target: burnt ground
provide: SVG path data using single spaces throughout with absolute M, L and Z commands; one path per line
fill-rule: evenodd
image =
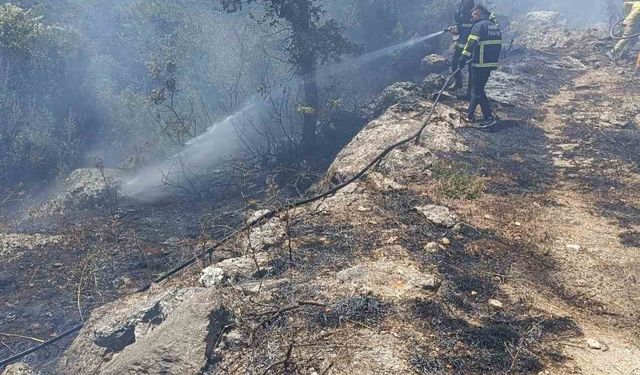
M 2 344 L 0 354 L 3 358 L 30 347 L 39 340 L 45 340 L 76 325 L 96 307 L 135 291 L 172 267 L 193 256 L 203 242 L 219 237 L 242 221 L 240 203 L 223 205 L 208 203 L 179 202 L 157 206 L 135 204 L 135 208 L 125 203 L 116 218 L 109 215 L 103 209 L 68 213 L 53 218 L 21 220 L 17 223 L 6 223 L 6 233 L 46 233 L 64 236 L 64 241 L 57 244 L 15 249 L 15 253 L 2 263 L 0 270 L 0 340 Z M 69 342 L 63 342 L 32 357 L 30 362 L 48 367 L 57 359 Z M 10 336 L 15 334 L 30 338 Z
M 93 309 L 127 295 L 132 294 L 172 268 L 191 258 L 219 239 L 241 226 L 248 212 L 280 205 L 308 188 L 326 168 L 331 156 L 324 155 L 303 171 L 284 166 L 273 171 L 282 187 L 279 191 L 268 191 L 266 186 L 258 184 L 250 185 L 253 175 L 248 175 L 236 192 L 222 191 L 214 198 L 193 199 L 182 196 L 174 196 L 159 202 L 147 203 L 124 197 L 118 203 L 116 213 L 112 215 L 106 194 L 100 193 L 89 201 L 77 206 L 70 200 L 63 211 L 50 208 L 48 200 L 30 203 L 31 209 L 6 209 L 0 222 L 0 236 L 7 234 L 19 236 L 61 236 L 62 240 L 37 243 L 30 237 L 19 237 L 14 244 L 3 250 L 0 240 L 0 358 L 6 358 L 47 340 L 75 326 L 89 317 Z M 71 343 L 72 337 L 29 356 L 26 361 L 36 369 L 52 374 L 55 363 Z M 241 255 L 232 251 L 213 254 L 207 261 L 213 262 Z
M 638 105 L 633 101 L 640 96 L 640 77 L 629 74 L 629 66 L 615 67 L 602 59 L 605 46 L 599 41 L 578 50 L 531 51 L 506 58 L 504 70 L 522 79 L 502 81 L 503 93 L 511 90 L 521 106 L 495 102 L 498 113 L 504 121 L 489 131 L 457 129 L 469 152 L 438 154 L 441 166 L 430 168 L 434 176 L 402 176 L 397 182 L 413 185 L 408 191 L 386 192 L 358 200 L 348 217 L 331 220 L 351 223 L 350 227 L 328 226 L 320 219 L 306 218 L 307 234 L 324 233 L 322 245 L 302 246 L 295 261 L 281 268 L 278 277 L 288 279 L 290 288 L 271 295 L 263 302 L 272 308 L 277 322 L 249 330 L 258 340 L 225 352 L 227 357 L 211 374 L 241 373 L 244 365 L 260 373 L 305 373 L 310 368 L 326 373 L 517 374 L 635 374 L 640 368 L 639 293 L 637 273 L 640 269 L 638 171 Z M 345 291 L 341 284 L 317 282 L 327 273 L 350 271 L 361 262 L 391 261 L 397 268 L 388 270 L 388 280 L 367 280 L 366 287 Z M 408 262 L 418 264 L 422 271 L 439 275 L 443 281 L 436 293 L 415 297 L 404 291 L 405 283 L 393 277 Z M 453 207 L 466 224 L 449 231 L 426 223 L 413 207 L 434 203 Z M 262 304 L 251 305 L 248 300 L 240 310 L 242 316 L 265 312 Z M 331 319 L 331 328 L 316 332 L 318 309 Z M 314 301 L 315 305 L 286 310 L 293 300 Z M 425 244 L 434 241 L 443 244 L 437 252 L 426 251 Z M 597 339 L 603 349 L 591 349 L 586 342 Z M 450 99 L 449 104 L 464 112 L 464 103 Z M 501 308 L 490 307 L 490 300 L 500 301 Z M 477 181 L 482 181 L 482 194 L 476 194 Z M 385 291 L 391 283 L 395 292 Z
M 236 319 L 236 339 L 220 338 L 225 347 L 210 358 L 207 374 L 331 373 L 504 374 L 632 374 L 640 367 L 639 294 L 640 176 L 638 169 L 638 115 L 639 78 L 628 73 L 630 68 L 607 65 L 600 42 L 574 50 L 527 51 L 507 57 L 503 69 L 519 79 L 502 79 L 503 92 L 513 92 L 517 104 L 495 103 L 503 122 L 491 131 L 457 129 L 469 150 L 463 153 L 441 153 L 438 159 L 456 173 L 450 174 L 445 167 L 433 176 L 408 176 L 413 188 L 400 191 L 371 192 L 357 203 L 374 207 L 351 207 L 338 197 L 327 204 L 343 207 L 295 219 L 285 240 L 271 250 L 271 260 L 266 270 L 253 273 L 243 281 L 260 283 L 260 293 L 232 287 L 220 291 Z M 51 247 L 44 257 L 51 266 L 42 274 L 31 266 L 36 259 L 42 260 L 42 251 L 25 252 L 0 279 L 4 317 L 0 331 L 23 332 L 42 338 L 61 330 L 69 317 L 78 317 L 78 290 L 83 311 L 128 292 L 191 254 L 204 241 L 213 239 L 241 220 L 246 201 L 225 208 L 214 205 L 147 207 L 124 213 L 120 219 L 87 219 L 75 230 L 73 246 Z M 428 224 L 413 208 L 430 202 L 454 208 L 465 223 L 451 230 Z M 398 275 L 400 269 L 409 273 L 415 269 L 440 278 L 438 287 L 417 292 Z M 28 340 L 4 336 L 5 354 L 32 344 Z M 57 348 L 28 359 L 45 365 L 60 353 Z M 198 274 L 196 269 L 174 283 L 192 286 Z M 364 263 L 383 275 L 358 275 L 357 268 Z M 348 271 L 356 276 L 349 282 L 336 282 L 336 275 Z M 600 340 L 603 350 L 588 349 L 586 339 Z M 428 242 L 442 243 L 438 251 L 425 251 Z M 215 211 L 223 215 L 203 222 L 203 214 Z M 15 296 L 27 302 L 28 308 L 20 312 Z M 451 99 L 449 104 L 463 111 L 465 103 Z M 178 243 L 163 244 L 174 235 Z M 124 275 L 123 285 L 111 286 Z M 499 300 L 501 308 L 488 304 Z M 239 255 L 219 253 L 220 257 Z
M 473 202 L 451 202 L 476 229 L 490 230 L 507 241 L 510 251 L 516 258 L 511 262 L 500 260 L 501 264 L 509 267 L 499 288 L 511 298 L 525 298 L 534 306 L 544 306 L 546 311 L 566 316 L 581 337 L 603 341 L 610 349 L 604 353 L 585 348 L 583 341 L 568 340 L 562 353 L 566 360 L 556 373 L 597 374 L 635 373 L 638 369 L 640 334 L 638 327 L 640 304 L 637 273 L 640 269 L 640 253 L 638 232 L 640 199 L 638 195 L 639 107 L 632 98 L 640 97 L 640 78 L 629 65 L 617 67 L 600 60 L 596 54 L 600 49 L 598 42 L 582 50 L 568 52 L 586 65 L 586 69 L 576 70 L 550 69 L 551 63 L 527 66 L 528 72 L 555 85 L 530 92 L 532 96 L 545 97 L 520 108 L 497 103 L 499 116 L 507 120 L 487 133 L 464 129 L 461 133 L 473 147 L 466 155 L 446 155 L 449 159 L 472 166 L 473 173 L 486 180 L 486 195 Z M 518 71 L 520 62 L 507 59 L 513 71 Z M 554 59 L 562 55 L 555 50 Z

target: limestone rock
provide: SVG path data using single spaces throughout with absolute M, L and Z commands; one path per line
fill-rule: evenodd
M 382 114 L 389 108 L 394 105 L 399 103 L 403 103 L 409 106 L 414 104 L 421 99 L 421 90 L 417 85 L 411 82 L 396 82 L 384 90 L 379 96 L 375 98 L 366 111 L 365 117 L 370 121 L 378 117 Z
M 421 64 L 421 71 L 426 74 L 436 73 L 440 73 L 448 69 L 450 65 L 449 60 L 445 57 L 441 55 L 435 54 L 430 54 L 422 59 Z
M 427 101 L 422 101 L 413 107 L 412 112 L 403 112 L 394 107 L 386 111 L 384 115 L 368 124 L 337 156 L 335 161 L 330 167 L 325 180 L 327 186 L 336 181 L 341 181 L 354 175 L 385 149 L 400 140 L 412 136 L 424 123 L 424 109 L 431 104 Z M 429 169 L 434 162 L 434 152 L 454 152 L 467 150 L 460 135 L 453 129 L 461 126 L 461 114 L 453 108 L 442 106 L 437 109 L 433 119 L 424 130 L 423 136 L 419 145 L 413 142 L 402 149 L 396 150 L 390 153 L 377 170 L 386 177 L 403 184 L 403 178 L 429 173 Z
M 101 171 L 96 168 L 82 168 L 74 171 L 64 180 L 59 188 L 59 193 L 51 200 L 40 207 L 32 211 L 33 216 L 46 215 L 55 212 L 64 212 L 74 208 L 97 208 L 107 206 L 108 194 L 115 194 L 115 192 L 122 183 L 124 179 L 122 173 L 114 169 L 104 169 Z
M 427 291 L 437 291 L 441 284 L 441 280 L 438 275 L 422 271 L 414 264 L 410 262 L 396 262 L 389 260 L 379 260 L 379 261 L 364 263 L 344 270 L 338 273 L 337 279 L 349 287 L 356 288 L 356 292 L 372 293 L 391 298 L 401 298 L 407 296 L 420 295 Z
M 567 244 L 566 246 L 567 250 L 574 251 L 576 252 L 581 250 L 583 248 L 579 245 L 575 244 Z
M 588 339 L 587 342 L 588 347 L 591 349 L 597 350 L 601 350 L 605 347 L 604 346 L 600 341 L 593 339 Z
M 222 308 L 216 290 L 210 289 L 190 288 L 157 294 L 135 295 L 96 309 L 60 362 L 58 374 L 115 374 L 119 375 L 147 373 L 152 374 L 200 374 L 206 365 L 209 353 L 208 342 L 215 339 L 228 322 L 229 316 Z
M 429 95 L 436 92 L 439 92 L 446 83 L 446 79 L 443 75 L 435 73 L 431 73 L 426 76 L 422 82 L 422 86 L 424 94 Z
M 401 184 L 400 184 L 378 172 L 372 172 L 367 176 L 367 180 L 372 188 L 377 191 L 383 192 L 403 190 L 407 189 L 407 187 Z
M 264 251 L 273 246 L 278 244 L 285 237 L 286 233 L 285 225 L 279 218 L 275 217 L 262 224 L 251 229 L 248 236 L 242 236 L 241 241 L 241 245 L 246 251 L 251 253 Z M 257 219 L 269 211 L 267 210 L 255 211 L 246 221 L 248 223 Z
M 426 217 L 428 221 L 435 225 L 447 228 L 452 228 L 456 225 L 458 221 L 458 217 L 446 207 L 433 205 L 425 205 L 427 206 L 416 207 L 415 209 Z
M 216 287 L 223 284 L 225 279 L 225 275 L 224 270 L 218 267 L 212 266 L 206 268 L 203 270 L 199 279 L 200 284 L 205 287 Z
M 36 372 L 31 369 L 27 364 L 23 363 L 16 363 L 18 364 L 13 364 L 8 366 L 2 374 L 3 375 L 36 375 Z
M 489 306 L 497 310 L 502 310 L 504 307 L 503 303 L 500 301 L 495 299 L 490 299 L 488 302 Z
M 436 242 L 431 242 L 427 244 L 426 244 L 424 248 L 425 250 L 426 251 L 430 253 L 434 253 L 438 251 L 440 248 L 440 244 L 439 244 Z

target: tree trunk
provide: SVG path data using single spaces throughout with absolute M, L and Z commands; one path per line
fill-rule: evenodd
M 306 157 L 315 151 L 317 142 L 316 138 L 318 111 L 318 88 L 317 84 L 315 63 L 313 57 L 309 57 L 304 60 L 301 71 L 303 86 L 305 101 L 305 109 L 304 113 L 302 137 L 302 152 Z
M 316 73 L 316 52 L 313 47 L 314 43 L 312 30 L 313 22 L 310 11 L 312 7 L 312 0 L 297 0 L 291 3 L 292 7 L 288 19 L 292 26 L 292 38 L 296 47 L 293 52 L 300 77 L 303 85 L 304 101 L 303 105 L 302 152 L 303 157 L 308 157 L 312 155 L 316 149 L 316 139 L 318 112 L 318 89 Z

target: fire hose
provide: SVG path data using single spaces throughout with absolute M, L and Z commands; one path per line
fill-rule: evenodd
M 619 26 L 623 24 L 626 18 L 623 17 L 613 25 L 610 29 L 610 37 L 615 40 L 622 40 L 635 38 L 640 36 L 640 32 L 633 34 L 625 36 L 624 34 L 622 35 L 617 35 L 615 34 L 616 30 Z
M 427 118 L 419 130 L 411 136 L 395 143 L 385 149 L 368 164 L 352 177 L 325 192 L 312 197 L 301 200 L 270 211 L 255 219 L 223 238 L 218 242 L 200 253 L 157 278 L 137 291 L 139 293 L 149 290 L 153 285 L 166 280 L 179 273 L 194 264 L 199 260 L 213 253 L 213 251 L 219 248 L 233 239 L 239 234 L 278 216 L 280 214 L 301 206 L 316 202 L 330 197 L 361 178 L 393 151 L 403 146 L 412 142 L 419 143 L 422 135 L 432 118 L 443 94 L 454 78 L 455 74 L 459 72 L 461 68 L 457 68 L 446 80 L 444 85 L 437 94 L 431 107 Z M 84 321 L 65 331 L 54 338 L 0 361 L 0 368 L 25 357 L 49 346 L 81 330 L 84 325 Z M 426 113 L 427 109 L 422 114 Z

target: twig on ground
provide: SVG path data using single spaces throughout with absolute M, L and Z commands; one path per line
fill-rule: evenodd
M 44 340 L 33 337 L 26 336 L 15 334 L 4 333 L 0 333 L 0 336 L 15 338 L 19 338 L 28 340 L 40 343 L 44 343 L 46 341 Z
M 86 263 L 83 268 L 78 286 L 77 293 L 77 307 L 80 315 L 81 321 L 85 322 L 84 321 L 84 320 L 81 303 L 82 289 L 84 278 L 85 273 L 88 265 Z

